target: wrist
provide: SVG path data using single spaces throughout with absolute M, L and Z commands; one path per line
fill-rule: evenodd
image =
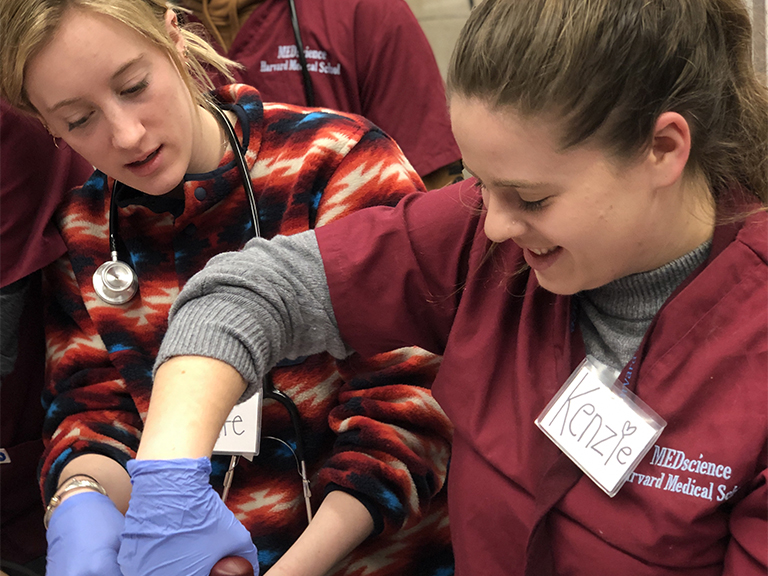
M 86 474 L 76 474 L 69 477 L 62 482 L 47 505 L 44 517 L 44 526 L 47 530 L 52 515 L 61 503 L 75 494 L 92 491 L 107 496 L 106 491 L 96 479 Z
M 62 494 L 59 499 L 59 505 L 61 504 L 71 497 L 79 494 L 88 492 L 103 493 L 98 490 L 90 486 L 84 486 L 75 488 Z
M 199 495 L 206 492 L 210 488 L 211 462 L 208 457 L 201 457 L 196 459 L 184 458 L 161 460 L 130 460 L 127 464 L 127 469 L 131 477 L 132 485 L 132 507 L 134 502 L 133 497 L 139 495 L 150 497 L 156 499 L 167 497 L 174 499 L 181 493 Z

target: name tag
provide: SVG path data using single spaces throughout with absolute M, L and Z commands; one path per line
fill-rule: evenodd
M 640 399 L 617 382 L 619 373 L 589 355 L 572 374 L 557 394 L 535 421 L 536 425 L 591 479 L 611 497 L 615 496 L 643 457 L 654 444 L 667 423 Z
M 228 416 L 213 449 L 213 454 L 241 455 L 250 460 L 260 452 L 260 437 L 262 406 L 262 392 L 260 388 L 250 399 L 235 406 Z

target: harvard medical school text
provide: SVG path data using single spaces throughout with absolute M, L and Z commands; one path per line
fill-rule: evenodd
M 725 484 L 716 484 L 712 481 L 701 484 L 697 484 L 697 479 L 684 476 L 681 481 L 680 474 L 669 472 L 662 472 L 657 476 L 634 473 L 628 478 L 628 482 L 654 488 L 720 502 L 730 499 L 738 491 L 738 486 L 729 486 Z M 705 461 L 702 453 L 698 458 L 688 458 L 684 451 L 654 445 L 650 465 L 676 471 L 685 472 L 727 480 L 731 478 L 732 470 L 730 466 Z

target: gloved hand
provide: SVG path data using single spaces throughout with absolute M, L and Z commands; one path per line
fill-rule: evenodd
M 118 558 L 124 576 L 208 576 L 215 563 L 224 557 L 232 555 L 242 556 L 254 565 L 254 575 L 258 576 L 257 552 L 249 533 L 220 499 L 209 483 L 211 464 L 208 458 L 194 459 L 152 460 L 131 460 L 127 466 L 133 486 Z
M 69 497 L 59 505 L 52 515 L 47 533 L 48 546 L 46 572 L 46 576 L 122 576 L 117 559 L 120 542 L 120 537 L 124 524 L 124 517 L 109 498 L 97 492 L 83 492 Z

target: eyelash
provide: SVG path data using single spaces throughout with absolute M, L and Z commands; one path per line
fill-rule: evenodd
M 92 114 L 93 113 L 89 113 L 88 115 L 84 117 L 73 122 L 68 122 L 68 130 L 71 131 L 76 129 L 84 124 L 89 119 Z
M 144 79 L 139 82 L 133 86 L 121 92 L 121 95 L 132 96 L 140 93 L 147 88 L 148 84 L 148 79 Z
M 545 202 L 550 198 L 546 197 L 536 201 L 531 202 L 523 200 L 518 196 L 519 203 L 521 209 L 527 212 L 536 212 L 542 210 L 544 207 Z M 481 191 L 486 189 L 483 183 L 478 179 L 474 185 L 477 189 Z
M 148 86 L 148 80 L 144 79 L 136 84 L 124 90 L 120 94 L 121 96 L 130 97 L 136 96 L 142 93 Z M 67 122 L 68 130 L 71 131 L 77 129 L 85 124 L 92 114 L 91 111 L 88 115 L 73 122 Z

